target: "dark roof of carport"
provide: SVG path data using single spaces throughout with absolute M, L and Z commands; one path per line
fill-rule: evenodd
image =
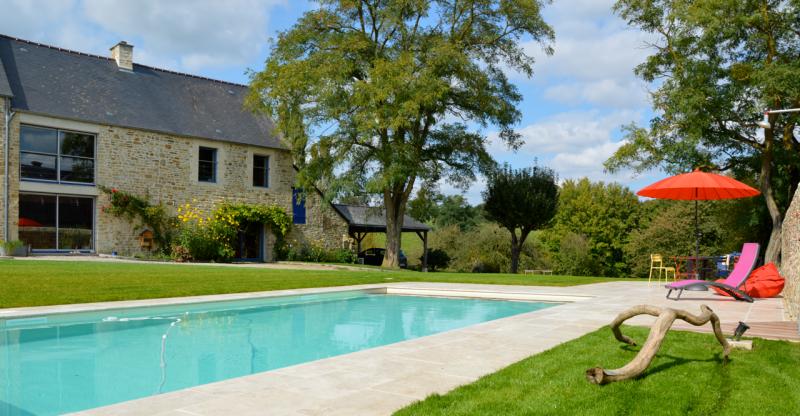
M 12 108 L 32 113 L 108 125 L 135 128 L 171 134 L 273 148 L 285 148 L 273 131 L 273 125 L 267 117 L 244 109 L 244 99 L 248 90 L 247 86 L 154 68 L 133 63 L 133 71 L 119 70 L 114 59 L 72 51 L 6 36 L 0 34 L 0 95 L 12 96 Z
M 355 205 L 333 204 L 333 207 L 348 221 L 350 232 L 386 232 L 386 227 L 385 216 L 383 208 L 377 207 L 371 207 Z M 408 215 L 404 215 L 404 222 L 401 230 L 411 232 L 418 231 L 422 232 L 431 230 L 429 226 L 414 219 Z

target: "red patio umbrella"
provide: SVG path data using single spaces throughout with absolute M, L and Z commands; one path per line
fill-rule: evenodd
M 700 238 L 697 209 L 699 200 L 713 200 L 742 198 L 760 195 L 759 191 L 743 183 L 728 177 L 696 169 L 692 172 L 669 177 L 652 184 L 640 190 L 636 195 L 660 199 L 683 200 L 695 200 L 696 258 L 699 257 L 699 244 Z

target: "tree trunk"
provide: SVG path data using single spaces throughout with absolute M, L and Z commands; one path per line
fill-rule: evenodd
M 668 330 L 676 319 L 681 319 L 693 325 L 698 326 L 711 322 L 717 340 L 723 348 L 723 357 L 726 362 L 731 349 L 721 330 L 718 316 L 706 305 L 700 305 L 701 315 L 694 315 L 684 310 L 678 310 L 670 308 L 663 308 L 647 305 L 638 305 L 628 309 L 617 316 L 611 325 L 612 332 L 617 340 L 632 346 L 637 345 L 634 340 L 622 334 L 619 327 L 625 321 L 635 316 L 645 314 L 659 317 L 653 325 L 646 341 L 642 348 L 633 360 L 621 368 L 612 370 L 604 370 L 601 366 L 586 370 L 586 377 L 589 382 L 596 384 L 606 384 L 612 382 L 625 380 L 636 377 L 646 370 L 658 351 Z
M 510 272 L 515 274 L 518 273 L 519 263 L 519 259 L 521 248 L 521 242 L 518 242 L 518 239 L 514 230 L 511 230 L 511 268 Z
M 772 129 L 764 129 L 765 138 L 760 175 L 760 189 L 764 197 L 770 216 L 772 223 L 772 229 L 769 241 L 764 256 L 764 264 L 772 262 L 780 268 L 780 258 L 783 216 L 775 200 L 774 191 L 771 182 L 773 156 L 774 136 Z
M 393 195 L 389 192 L 384 192 L 385 219 L 386 221 L 386 249 L 382 265 L 382 267 L 393 268 L 399 268 L 399 257 L 401 245 L 401 240 L 403 220 L 406 204 L 401 195 Z

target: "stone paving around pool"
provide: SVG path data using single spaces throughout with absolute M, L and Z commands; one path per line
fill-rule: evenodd
M 362 351 L 104 407 L 77 413 L 83 415 L 240 415 L 386 415 L 433 393 L 444 393 L 525 358 L 586 334 L 610 323 L 619 312 L 633 305 L 648 304 L 680 308 L 699 314 L 699 305 L 706 303 L 716 312 L 726 326 L 742 321 L 771 322 L 787 320 L 781 299 L 760 299 L 753 303 L 739 302 L 707 292 L 686 292 L 680 301 L 667 300 L 662 286 L 636 282 L 612 282 L 570 287 L 545 287 L 428 283 L 402 283 L 294 290 L 170 299 L 146 300 L 1 310 L 0 318 L 27 315 L 164 304 L 375 288 L 419 294 L 512 298 L 569 301 L 558 306 L 475 325 L 461 329 Z M 641 315 L 628 323 L 647 325 L 655 318 Z

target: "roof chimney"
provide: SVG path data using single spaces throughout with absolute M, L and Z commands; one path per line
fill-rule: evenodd
M 133 46 L 124 41 L 121 41 L 111 48 L 111 57 L 115 60 L 117 64 L 119 69 L 123 70 L 132 71 L 133 69 Z

